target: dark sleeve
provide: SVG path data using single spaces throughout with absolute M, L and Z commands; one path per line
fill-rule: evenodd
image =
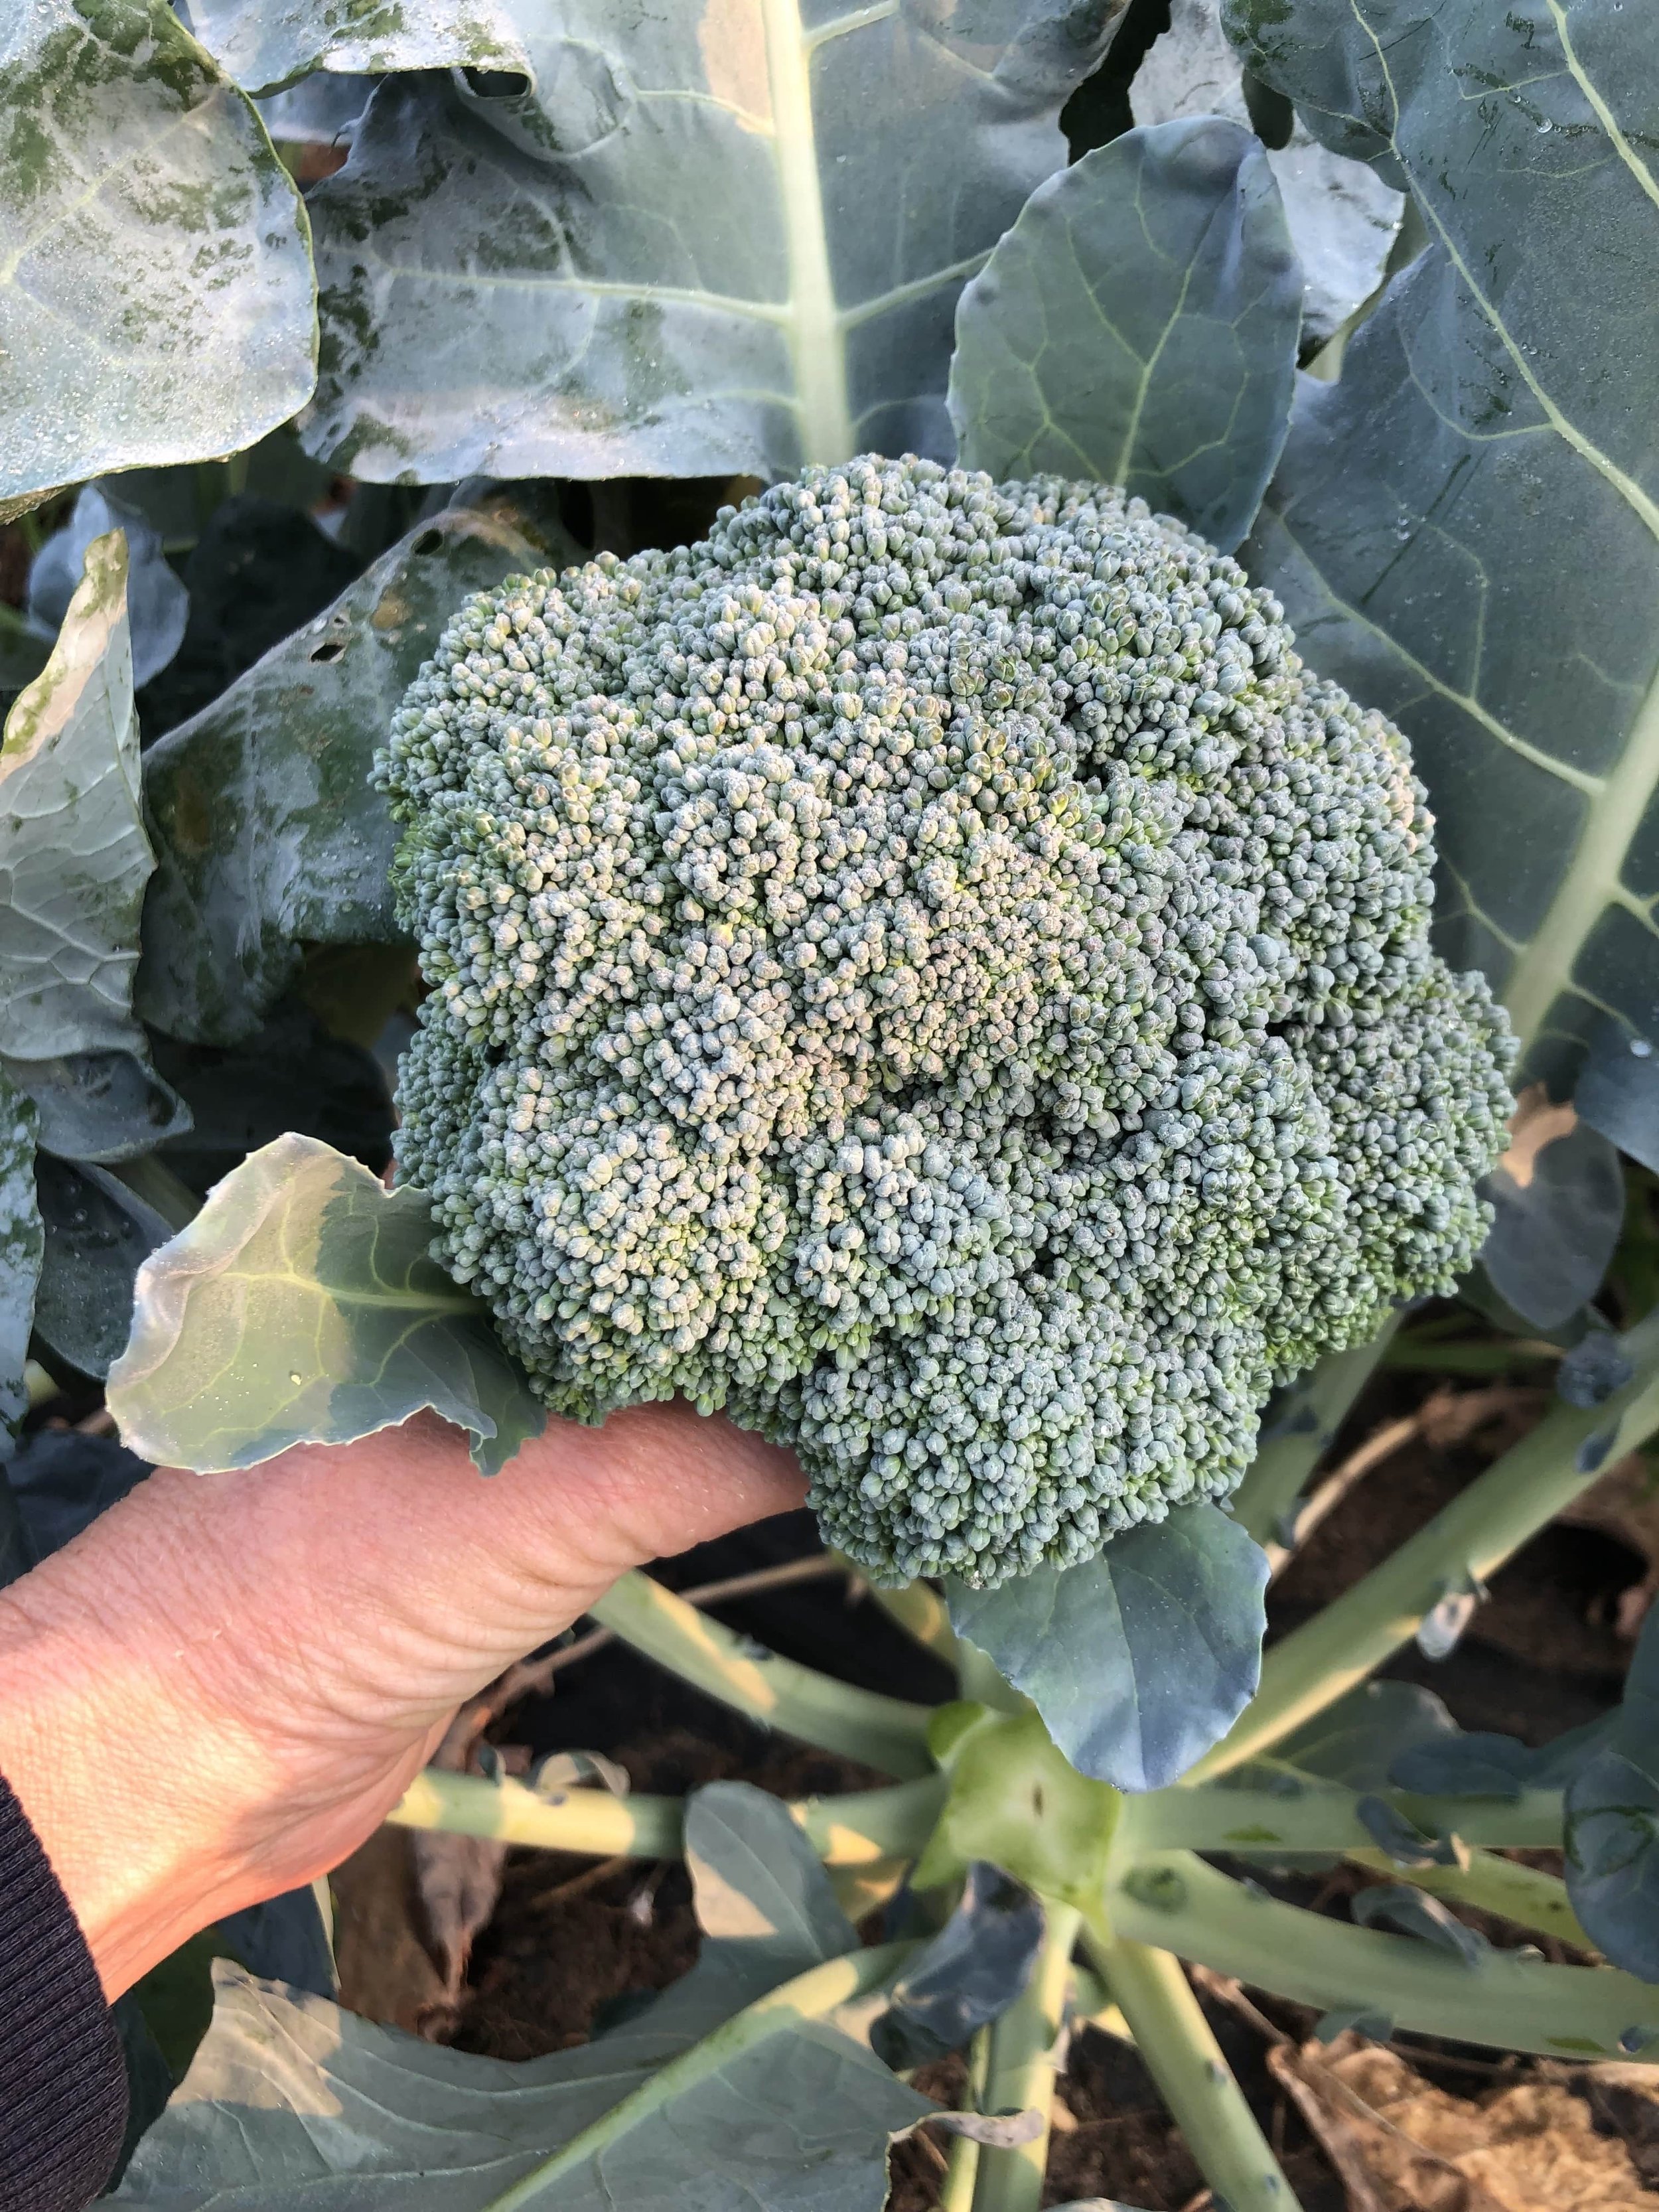
M 0 1777 L 0 2205 L 7 2212 L 82 2212 L 108 2181 L 125 2136 L 128 2087 L 121 2048 L 94 1963 L 76 1919 L 16 1798 Z

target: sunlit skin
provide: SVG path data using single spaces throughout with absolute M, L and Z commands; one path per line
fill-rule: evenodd
M 305 1882 L 336 1865 L 375 1828 L 426 1760 L 453 1710 L 516 1659 L 568 1626 L 625 1571 L 800 1504 L 805 1486 L 791 1456 L 730 1425 L 675 1403 L 623 1411 L 596 1430 L 558 1421 L 488 1480 L 471 1466 L 463 1434 L 428 1414 L 344 1447 L 301 1447 L 242 1473 L 204 1476 L 161 1468 L 72 1543 L 0 1595 L 0 1765 L 50 1855 L 112 1999 L 190 1936 L 228 1913 Z

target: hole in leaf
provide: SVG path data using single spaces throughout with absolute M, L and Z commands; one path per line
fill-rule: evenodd
M 487 70 L 468 66 L 463 71 L 468 88 L 479 97 L 488 99 L 507 99 L 521 97 L 530 90 L 530 78 L 523 72 L 499 70 Z
M 434 528 L 424 531 L 414 540 L 410 549 L 412 554 L 420 556 L 429 556 L 441 550 L 444 543 L 444 534 L 441 530 Z
M 331 663 L 341 657 L 345 648 L 345 640 L 338 638 L 331 638 L 325 641 L 313 650 L 308 658 L 314 663 Z

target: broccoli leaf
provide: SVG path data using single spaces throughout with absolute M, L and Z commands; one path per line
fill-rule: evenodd
M 126 1445 L 149 1461 L 210 1471 L 256 1464 L 300 1442 L 342 1443 L 398 1423 L 427 1406 L 472 1433 L 474 1460 L 492 1473 L 542 1427 L 545 1417 L 497 1341 L 483 1307 L 428 1257 L 434 1230 L 423 1196 L 410 1188 L 388 1193 L 368 1170 L 314 1139 L 289 1134 L 263 1147 L 216 1187 L 197 1217 L 138 1270 L 131 1340 L 110 1372 L 107 1401 Z
M 1510 1127 L 1510 1144 L 1484 1186 L 1495 1215 L 1480 1256 L 1489 1280 L 1500 1297 L 1524 1319 L 1540 1328 L 1558 1328 L 1599 1290 L 1618 1239 L 1626 1206 L 1623 1172 L 1617 1152 L 1607 1138 L 1578 1117 L 1571 1104 L 1552 1104 L 1541 1084 L 1524 1092 Z
M 0 358 L 7 362 L 8 401 L 0 422 L 0 508 L 109 469 L 216 456 L 245 446 L 295 412 L 311 394 L 316 356 L 313 280 L 301 203 L 249 102 L 210 61 L 163 0 L 103 0 L 94 10 L 63 0 L 33 0 L 0 21 Z
M 466 594 L 544 564 L 537 547 L 512 526 L 510 506 L 501 512 L 453 508 L 416 527 L 313 623 L 276 646 L 212 703 L 153 745 L 144 758 L 144 793 L 159 851 L 146 909 L 137 1000 L 147 1020 L 177 1037 L 228 1045 L 251 1037 L 298 969 L 301 943 L 383 943 L 398 937 L 387 878 L 396 836 L 384 801 L 368 789 L 369 764 L 405 689 Z
M 36 1197 L 34 1170 L 36 1112 L 30 1100 L 0 1074 L 0 1459 L 9 1455 L 16 1429 L 28 1407 L 24 1374 L 45 1237 Z
M 421 2041 L 219 1965 L 215 2020 L 186 2080 L 142 2145 L 115 2205 L 166 2204 L 171 2212 L 210 2212 L 255 2191 L 263 2212 L 295 2212 L 333 2183 L 356 2206 L 411 2212 L 483 2212 L 546 2197 L 564 2212 L 739 2203 L 763 2212 L 880 2212 L 889 2139 L 936 2108 L 895 2079 L 855 2035 L 825 2015 L 884 1983 L 903 1955 L 898 1946 L 841 1955 L 851 1929 L 793 1911 L 779 1881 L 777 1854 L 805 1868 L 811 1851 L 781 1806 L 757 1855 L 751 1790 L 717 1786 L 691 1799 L 685 1834 L 694 1868 L 719 1868 L 719 1881 L 696 1884 L 706 1938 L 694 1969 L 637 2016 L 580 2046 L 516 2065 Z
M 955 1631 L 987 1653 L 1001 1674 L 1035 1703 L 1057 1745 L 1079 1772 L 1133 1792 L 1170 1784 L 1223 1735 L 1256 1689 L 1265 1620 L 1266 1555 L 1219 1507 L 1206 1502 L 1176 1509 L 1161 1522 L 1142 1524 L 1116 1535 L 1094 1559 L 1061 1571 L 1047 1567 L 988 1591 L 951 1584 L 949 1606 Z
M 1303 328 L 1304 341 L 1318 343 L 1332 337 L 1347 317 L 1379 284 L 1401 222 L 1403 198 L 1363 163 L 1346 158 L 1320 145 L 1300 120 L 1291 117 L 1287 142 L 1261 122 L 1267 163 L 1279 185 L 1291 244 L 1304 276 Z M 1168 28 L 1154 40 L 1130 88 L 1130 106 L 1136 125 L 1158 124 L 1182 116 L 1221 116 L 1256 129 L 1238 58 L 1227 44 L 1217 0 L 1170 0 Z
M 780 473 L 865 450 L 949 452 L 944 394 L 956 296 L 1035 186 L 1065 161 L 1059 107 L 1103 53 L 1121 0 L 993 0 L 965 21 L 921 0 L 845 10 L 787 0 L 720 0 L 668 11 L 638 0 L 543 3 L 455 26 L 449 60 L 477 62 L 481 38 L 496 78 L 482 88 L 429 76 L 383 81 L 355 132 L 349 163 L 312 194 L 325 368 L 306 439 L 369 480 L 431 480 L 465 476 Z M 363 39 L 333 46 L 330 64 L 355 69 L 374 58 Z M 312 6 L 311 51 L 325 47 L 324 9 Z M 520 71 L 531 90 L 497 91 L 501 71 Z
M 1620 1704 L 1604 1735 L 1567 1776 L 1565 1801 L 1565 1873 L 1571 1904 L 1582 1925 L 1611 1963 L 1650 1981 L 1659 1981 L 1659 1610 L 1650 1610 L 1643 1625 Z
M 1036 1896 L 988 1862 L 973 1860 L 969 1866 L 962 1896 L 944 1926 L 909 1962 L 892 1991 L 890 2006 L 871 2027 L 872 2047 L 896 2069 L 919 2066 L 963 2047 L 976 2030 L 1005 2012 L 1026 1984 L 1042 1941 L 1045 1917 Z
M 37 1189 L 46 1240 L 33 1325 L 46 1346 L 85 1375 L 104 1377 L 126 1343 L 135 1282 L 141 1264 L 170 1237 L 169 1222 L 118 1179 L 99 1166 L 66 1161 L 42 1153 L 37 1163 Z
M 84 545 L 84 572 L 61 611 L 63 626 L 45 668 L 12 706 L 0 751 L 0 877 L 9 895 L 0 905 L 0 1063 L 33 1098 L 40 1114 L 40 1141 L 49 1151 L 105 1161 L 129 1157 L 189 1127 L 188 1111 L 148 1065 L 148 1042 L 131 1009 L 142 905 L 154 860 L 142 817 L 126 594 L 130 562 L 123 534 L 112 531 Z
M 0 875 L 9 895 L 0 908 L 0 1054 L 11 1064 L 88 1051 L 144 1049 L 131 1007 L 141 906 L 154 860 L 143 824 L 125 594 L 128 554 L 119 532 L 94 540 L 48 665 L 14 703 L 0 747 Z
M 1564 1085 L 1602 1012 L 1638 1030 L 1653 1024 L 1659 821 L 1659 360 L 1651 342 L 1651 301 L 1659 284 L 1659 182 L 1645 126 L 1659 93 L 1659 57 L 1646 15 L 1608 0 L 1514 10 L 1457 0 L 1227 0 L 1226 22 L 1253 72 L 1293 100 L 1322 141 L 1411 185 L 1431 241 L 1350 340 L 1337 383 L 1303 386 L 1285 452 L 1243 562 L 1283 599 L 1310 660 L 1405 726 L 1437 813 L 1444 884 L 1442 946 L 1456 963 L 1486 967 L 1530 1049 L 1530 1068 Z
M 963 462 L 1005 480 L 1045 471 L 1120 484 L 1229 550 L 1248 531 L 1285 440 L 1301 315 L 1302 278 L 1272 173 L 1258 141 L 1241 125 L 1212 115 L 1129 131 L 1042 185 L 961 296 L 949 400 Z
M 142 686 L 171 661 L 183 640 L 190 610 L 188 588 L 164 556 L 161 533 L 147 515 L 96 483 L 82 488 L 70 519 L 46 539 L 32 562 L 28 576 L 27 611 L 30 625 L 49 640 L 57 636 L 82 575 L 86 555 L 95 539 L 119 529 L 127 544 L 126 605 L 134 686 Z

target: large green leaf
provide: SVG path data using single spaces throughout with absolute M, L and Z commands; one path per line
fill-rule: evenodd
M 505 1463 L 546 1418 L 495 1339 L 486 1309 L 428 1258 L 434 1229 L 423 1196 L 411 1188 L 389 1193 L 368 1170 L 315 1139 L 289 1134 L 264 1146 L 218 1184 L 191 1224 L 146 1260 L 137 1276 L 131 1340 L 110 1371 L 106 1400 L 127 1447 L 149 1461 L 211 1471 L 255 1464 L 300 1442 L 343 1443 L 397 1423 L 426 1406 L 472 1433 L 474 1458 L 488 1473 Z
M 143 823 L 125 595 L 127 559 L 125 539 L 117 531 L 94 541 L 48 665 L 13 705 L 0 746 L 0 1052 L 9 1062 L 43 1060 L 71 1052 L 143 1049 L 143 1036 L 131 1012 L 140 912 L 153 858 Z
M 856 2035 L 824 2015 L 895 1972 L 902 1947 L 839 1955 L 853 1941 L 845 1922 L 797 1909 L 801 1884 L 825 1879 L 781 1806 L 759 1856 L 752 1849 L 755 1791 L 716 1788 L 693 1797 L 685 1826 L 706 1937 L 697 1965 L 638 2018 L 585 2045 L 517 2066 L 425 2043 L 220 1966 L 215 2021 L 169 2111 L 146 2138 L 114 2203 L 211 2212 L 257 2203 L 263 2212 L 333 2204 L 367 2212 L 497 2212 L 534 2204 L 567 2212 L 702 2212 L 739 2204 L 750 2212 L 880 2212 L 888 2140 L 936 2108 L 894 2078 Z
M 33 1170 L 36 1117 L 31 1101 L 0 1075 L 0 1459 L 9 1455 L 15 1431 L 28 1407 L 24 1376 L 36 1284 L 41 1263 L 44 1235 L 37 1203 Z M 0 1535 L 0 1555 L 5 1552 L 3 1535 Z
M 1338 383 L 1304 387 L 1279 473 L 1243 560 L 1284 598 L 1309 659 L 1407 729 L 1439 823 L 1446 951 L 1494 977 L 1540 1072 L 1565 1079 L 1603 1013 L 1639 1031 L 1659 1029 L 1659 955 L 1652 906 L 1659 882 L 1659 357 L 1652 305 L 1659 292 L 1659 173 L 1652 153 L 1659 54 L 1649 11 L 1613 0 L 1548 0 L 1505 9 L 1482 0 L 1228 0 L 1228 23 L 1255 73 L 1293 99 L 1321 139 L 1410 182 L 1431 242 L 1351 340 Z
M 1252 522 L 1287 432 L 1301 315 L 1302 280 L 1267 156 L 1251 133 L 1222 117 L 1197 117 L 1129 131 L 1040 186 L 960 299 L 949 399 L 963 462 L 1005 480 L 1044 471 L 1120 484 L 1157 510 L 1172 512 L 1224 550 L 1235 547 Z
M 1402 220 L 1403 198 L 1367 166 L 1322 147 L 1297 118 L 1283 145 L 1271 135 L 1265 158 L 1279 187 L 1291 242 L 1303 271 L 1304 339 L 1317 342 L 1328 338 L 1380 283 Z M 1182 116 L 1219 115 L 1254 128 L 1240 63 L 1223 33 L 1218 0 L 1170 0 L 1169 27 L 1152 43 L 1130 87 L 1131 110 L 1137 125 L 1159 124 Z
M 33 1098 L 40 1114 L 40 1142 L 51 1152 L 105 1161 L 129 1157 L 189 1127 L 189 1112 L 149 1066 L 147 1040 L 131 1008 L 141 912 L 154 858 L 143 823 L 126 593 L 129 567 L 125 536 L 118 530 L 91 540 L 46 666 L 13 704 L 0 750 L 0 1063 Z
M 864 8 L 829 0 L 532 0 L 477 21 L 448 15 L 455 58 L 522 72 L 532 91 L 490 94 L 431 76 L 384 82 L 355 132 L 349 163 L 312 195 L 322 326 L 321 378 L 307 441 L 363 477 L 416 481 L 465 476 L 780 473 L 866 449 L 949 451 L 944 397 L 956 295 L 1036 185 L 1065 161 L 1059 108 L 1100 58 L 1124 0 L 976 0 L 966 9 L 915 0 Z M 295 14 L 311 36 L 268 46 L 267 68 L 324 52 L 330 15 L 317 1 Z M 331 64 L 356 69 L 374 61 L 372 42 L 347 36 L 327 51 Z
M 396 834 L 384 801 L 369 789 L 370 764 L 404 692 L 465 596 L 544 563 L 546 556 L 514 526 L 510 502 L 500 509 L 451 509 L 421 525 L 356 581 L 326 612 L 276 647 L 210 705 L 156 743 L 144 757 L 144 794 L 159 855 L 145 909 L 137 1002 L 147 1020 L 173 1036 L 221 1044 L 251 1037 L 296 972 L 302 943 L 379 944 L 398 937 L 387 878 Z
M 304 210 L 251 104 L 186 33 L 167 0 L 17 0 L 0 14 L 0 360 L 5 363 L 5 401 L 0 410 L 0 505 L 111 469 L 215 456 L 247 445 L 305 404 L 314 380 L 315 320 Z
M 1004 1678 L 1032 1700 L 1058 1747 L 1079 1772 L 1130 1792 L 1170 1785 L 1224 1734 L 1257 1689 L 1265 1618 L 1266 1556 L 1240 1526 L 1216 1504 L 1200 1501 L 1117 1534 L 1095 1558 L 1066 1570 L 1044 1568 L 990 1590 L 950 1585 L 950 1614 L 955 1631 L 988 1655 Z

